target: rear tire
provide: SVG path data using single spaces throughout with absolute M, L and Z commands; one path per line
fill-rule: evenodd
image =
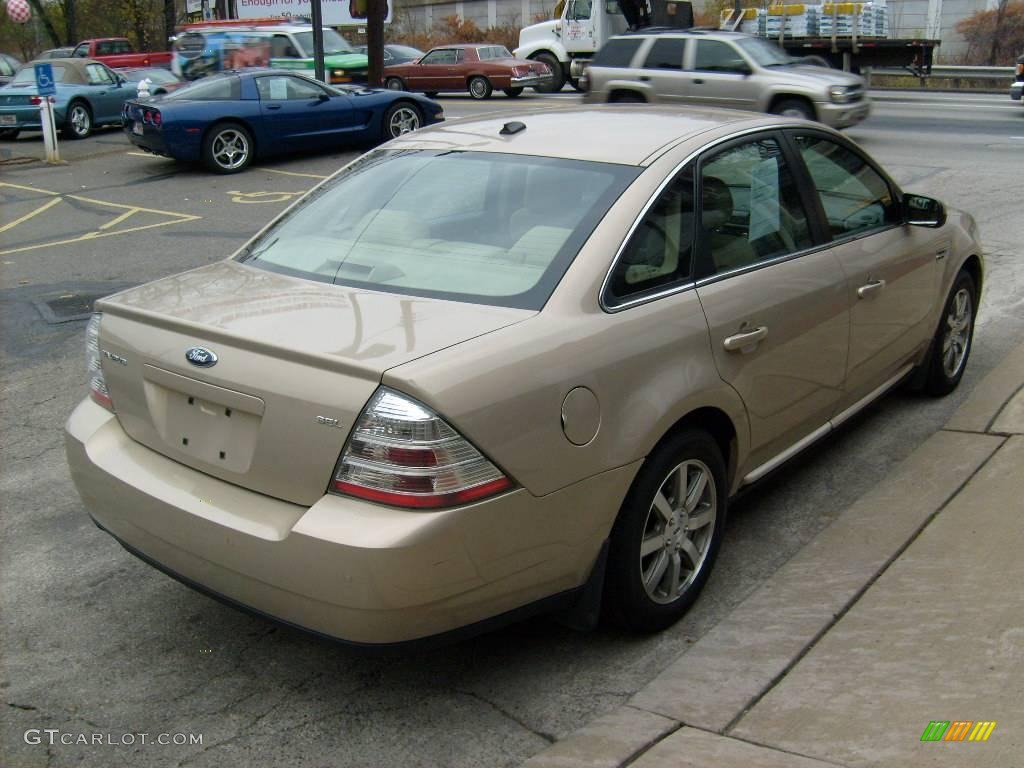
M 215 173 L 224 174 L 238 173 L 246 169 L 252 162 L 255 146 L 251 135 L 245 127 L 238 123 L 224 122 L 216 125 L 209 130 L 203 141 L 202 158 L 206 167 Z
M 816 116 L 812 107 L 806 102 L 800 99 L 791 98 L 787 99 L 782 99 L 773 106 L 772 113 L 782 116 L 792 117 L 809 120 L 815 120 Z
M 468 84 L 468 90 L 472 98 L 476 100 L 485 100 L 491 97 L 493 90 L 491 83 L 487 78 L 480 76 L 474 76 L 469 79 Z
M 20 133 L 20 129 L 16 128 L 10 129 L 0 129 L 0 139 L 7 140 L 15 140 Z
M 524 89 L 523 87 L 512 87 L 504 90 L 505 95 L 510 98 L 515 98 L 519 96 L 523 93 Z
M 406 90 L 404 83 L 400 78 L 394 77 L 390 77 L 385 80 L 385 87 L 389 90 L 402 91 Z
M 92 113 L 87 103 L 77 99 L 69 104 L 62 129 L 62 135 L 71 140 L 86 139 L 92 132 Z
M 565 83 L 565 74 L 559 61 L 552 53 L 542 52 L 532 57 L 533 60 L 547 65 L 551 71 L 554 79 L 549 84 L 540 86 L 535 86 L 535 90 L 542 93 L 555 93 L 560 91 Z
M 706 582 L 721 544 L 727 511 L 727 486 L 725 462 L 716 441 L 702 429 L 687 429 L 671 436 L 660 444 L 644 463 L 627 494 L 611 534 L 603 602 L 609 618 L 619 625 L 636 632 L 653 632 L 666 628 L 678 620 L 694 602 Z
M 943 309 L 940 321 L 925 363 L 927 367 L 923 383 L 923 390 L 933 397 L 944 396 L 956 389 L 966 368 L 973 341 L 974 322 L 977 309 L 977 289 L 973 277 L 966 271 L 962 270 L 955 280 Z

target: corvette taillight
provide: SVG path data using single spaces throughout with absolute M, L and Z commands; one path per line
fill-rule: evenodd
M 102 313 L 92 313 L 86 328 L 86 357 L 88 374 L 90 378 L 89 385 L 90 395 L 93 400 L 102 406 L 112 411 L 115 410 L 106 385 L 101 365 L 101 355 L 99 343 L 100 325 L 102 317 Z
M 151 120 L 153 125 L 159 127 L 162 123 L 162 114 L 158 111 L 154 111 L 151 115 Z
M 389 389 L 381 388 L 373 396 L 358 419 L 340 459 L 332 484 L 333 491 L 393 506 L 424 509 L 454 506 L 480 500 L 512 488 L 512 481 L 437 414 L 416 400 Z

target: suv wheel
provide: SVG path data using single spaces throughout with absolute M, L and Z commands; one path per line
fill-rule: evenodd
M 816 118 L 813 108 L 804 100 L 795 98 L 783 99 L 776 103 L 771 111 L 775 114 L 782 116 L 792 117 L 809 120 L 815 120 Z

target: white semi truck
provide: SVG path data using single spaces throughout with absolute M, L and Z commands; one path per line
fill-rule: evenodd
M 686 0 L 563 0 L 559 18 L 523 28 L 519 36 L 519 46 L 514 52 L 517 57 L 540 61 L 548 65 L 554 74 L 554 80 L 542 91 L 555 92 L 561 90 L 567 80 L 576 88 L 582 70 L 601 46 L 612 36 L 640 27 L 659 26 L 678 28 L 689 28 L 693 26 L 692 4 Z

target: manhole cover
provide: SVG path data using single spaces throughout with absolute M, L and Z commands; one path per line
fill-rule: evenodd
M 55 324 L 88 319 L 92 311 L 94 301 L 108 294 L 104 293 L 78 293 L 70 292 L 50 299 L 40 299 L 33 302 L 47 323 Z

